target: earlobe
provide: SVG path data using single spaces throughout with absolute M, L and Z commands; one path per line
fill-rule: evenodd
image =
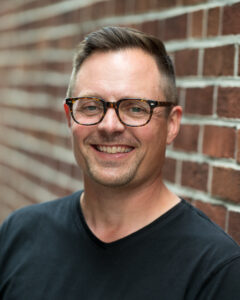
M 182 115 L 182 108 L 179 106 L 175 106 L 170 113 L 170 114 L 168 118 L 168 128 L 167 141 L 167 145 L 170 145 L 176 137 L 178 133 L 180 128 L 180 124 Z
M 64 105 L 64 109 L 67 121 L 69 127 L 71 127 L 71 120 L 69 108 L 67 104 L 65 102 Z

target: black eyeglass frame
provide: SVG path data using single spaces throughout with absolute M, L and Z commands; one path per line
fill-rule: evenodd
M 65 101 L 66 105 L 68 106 L 72 117 L 74 121 L 78 124 L 86 126 L 90 126 L 99 124 L 104 118 L 106 114 L 108 108 L 113 108 L 115 111 L 120 122 L 125 125 L 131 127 L 140 127 L 144 126 L 148 123 L 149 123 L 152 117 L 153 112 L 154 108 L 159 107 L 171 107 L 176 106 L 176 104 L 172 102 L 151 100 L 136 98 L 127 98 L 121 99 L 115 102 L 108 102 L 101 98 L 93 97 L 69 97 L 71 98 L 66 98 Z M 127 100 L 137 100 L 143 102 L 148 103 L 149 107 L 150 107 L 150 111 L 148 120 L 143 124 L 139 125 L 133 125 L 127 124 L 123 122 L 119 114 L 119 107 L 122 102 Z M 78 101 L 82 99 L 87 99 L 93 99 L 101 102 L 103 106 L 103 114 L 99 121 L 94 123 L 88 124 L 81 123 L 76 120 L 73 113 L 73 109 L 72 108 L 75 101 Z

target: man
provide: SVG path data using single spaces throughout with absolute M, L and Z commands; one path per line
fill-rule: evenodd
M 162 174 L 166 145 L 170 144 L 178 133 L 182 110 L 177 104 L 176 89 L 172 64 L 161 41 L 149 35 L 127 28 L 109 27 L 88 35 L 78 48 L 75 56 L 73 71 L 68 90 L 65 106 L 66 117 L 72 136 L 73 148 L 76 160 L 83 172 L 84 190 L 58 200 L 25 208 L 11 215 L 2 226 L 0 238 L 0 289 L 1 299 L 35 299 L 115 299 L 157 299 L 172 300 L 185 299 L 189 300 L 200 299 L 240 299 L 240 248 L 236 243 L 202 213 L 171 192 L 163 183 Z

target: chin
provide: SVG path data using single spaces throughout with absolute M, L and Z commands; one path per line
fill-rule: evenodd
M 125 186 L 129 184 L 134 179 L 135 175 L 135 174 L 130 172 L 130 173 L 120 175 L 118 174 L 113 174 L 110 172 L 107 174 L 101 174 L 94 172 L 89 172 L 89 176 L 91 179 L 93 181 L 103 186 L 111 188 L 116 188 Z

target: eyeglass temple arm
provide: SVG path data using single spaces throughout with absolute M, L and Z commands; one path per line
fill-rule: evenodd
M 176 104 L 172 102 L 169 102 L 165 101 L 167 102 L 162 101 L 162 102 L 157 101 L 153 101 L 153 100 L 149 102 L 149 103 L 152 108 L 159 107 L 157 106 L 162 107 L 166 107 L 175 106 Z

